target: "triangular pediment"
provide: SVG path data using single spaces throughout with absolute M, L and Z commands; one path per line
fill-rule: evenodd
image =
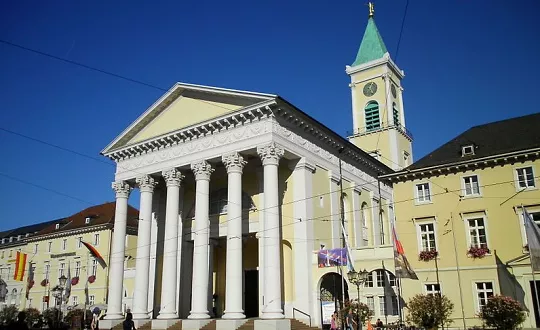
M 258 103 L 273 99 L 275 95 L 256 93 L 196 85 L 177 83 L 147 110 L 102 151 L 103 154 L 113 150 L 145 141 L 222 116 L 235 112 Z

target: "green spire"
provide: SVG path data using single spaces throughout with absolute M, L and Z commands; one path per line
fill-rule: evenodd
M 370 15 L 366 29 L 359 49 L 355 60 L 352 66 L 354 66 L 366 63 L 376 59 L 382 58 L 387 51 L 386 47 L 378 30 L 372 15 Z

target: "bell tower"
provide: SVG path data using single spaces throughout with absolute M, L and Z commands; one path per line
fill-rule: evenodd
M 369 3 L 369 16 L 367 24 L 355 61 L 350 66 L 346 66 L 346 72 L 351 78 L 350 86 L 352 95 L 353 130 L 348 138 L 351 142 L 394 170 L 399 170 L 412 164 L 412 134 L 406 129 L 401 81 L 404 77 L 404 73 L 392 60 L 375 23 L 373 3 Z

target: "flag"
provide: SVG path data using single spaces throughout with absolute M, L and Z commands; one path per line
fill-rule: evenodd
M 533 221 L 532 217 L 522 205 L 523 214 L 524 218 L 524 223 L 527 239 L 528 244 L 528 248 L 530 256 L 531 266 L 533 271 L 540 271 L 540 230 L 537 224 Z
M 33 287 L 34 283 L 34 268 L 32 264 L 33 263 L 29 263 L 29 272 L 27 280 L 26 295 L 26 299 L 28 299 L 30 290 Z
M 65 291 L 64 296 L 65 303 L 66 303 L 70 300 L 69 299 L 71 291 L 71 283 L 72 281 L 70 269 L 70 263 L 68 263 L 68 268 L 67 279 L 65 287 Z
M 26 266 L 27 254 L 17 251 L 16 256 L 15 263 L 15 267 L 14 280 L 17 281 L 23 281 L 24 276 L 26 268 Z
M 347 234 L 344 227 L 343 223 L 342 221 L 341 225 L 344 238 L 345 242 L 346 251 L 347 257 L 347 267 L 349 272 L 354 271 L 354 265 L 352 261 L 352 255 L 349 244 Z
M 82 241 L 82 243 L 89 251 L 92 255 L 99 263 L 103 268 L 106 268 L 107 266 L 105 261 L 98 251 L 97 250 L 97 249 L 90 244 L 86 242 Z
M 416 274 L 409 263 L 405 255 L 404 249 L 397 235 L 395 228 L 395 222 L 392 227 L 392 231 L 394 252 L 394 260 L 395 264 L 396 276 L 400 278 L 408 278 L 418 280 L 418 278 Z

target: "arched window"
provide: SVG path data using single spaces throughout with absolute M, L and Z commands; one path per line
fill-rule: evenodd
M 365 114 L 366 130 L 369 131 L 377 129 L 381 128 L 380 127 L 380 121 L 379 106 L 377 102 L 375 101 L 369 101 L 365 107 Z
M 355 229 L 357 225 L 353 223 L 353 217 L 348 199 L 348 198 L 347 194 L 343 193 L 342 196 L 343 210 L 344 220 L 347 225 L 346 229 L 347 231 L 348 240 L 350 245 L 357 246 L 356 241 Z
M 393 104 L 393 122 L 395 126 L 400 126 L 400 120 L 399 111 L 395 102 Z
M 363 202 L 361 206 L 362 226 L 362 235 L 364 246 L 365 246 L 369 245 L 369 215 L 368 206 L 366 202 Z

